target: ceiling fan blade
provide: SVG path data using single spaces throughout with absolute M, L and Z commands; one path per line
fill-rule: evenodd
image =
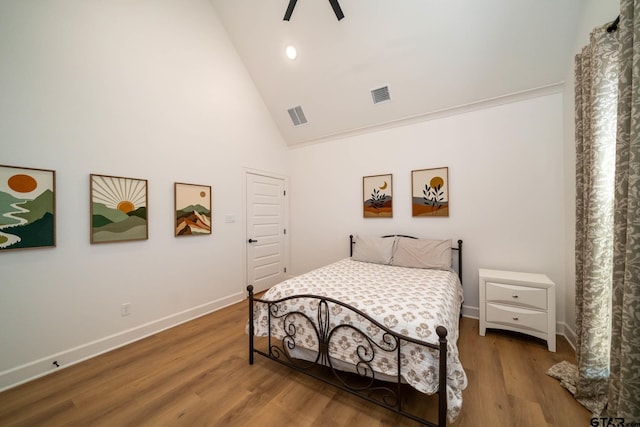
M 297 2 L 297 0 L 290 0 L 289 4 L 285 13 L 283 20 L 288 21 L 290 20 L 292 14 L 294 9 Z
M 338 20 L 339 21 L 344 18 L 344 15 L 340 6 L 338 2 L 338 0 L 329 0 L 330 3 Z

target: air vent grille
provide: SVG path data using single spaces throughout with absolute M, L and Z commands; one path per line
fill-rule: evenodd
M 372 100 L 373 98 L 373 103 L 375 104 L 387 101 L 391 100 L 390 99 L 390 95 L 388 86 L 384 86 L 376 89 L 371 90 Z
M 308 122 L 306 117 L 301 107 L 302 106 L 296 106 L 296 107 L 288 109 L 288 113 L 295 127 L 304 124 Z

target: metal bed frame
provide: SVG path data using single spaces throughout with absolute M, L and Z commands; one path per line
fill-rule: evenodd
M 258 354 L 331 385 L 425 425 L 436 427 L 446 427 L 447 398 L 446 393 L 447 365 L 447 329 L 440 325 L 435 329 L 439 339 L 438 344 L 429 343 L 408 337 L 393 331 L 358 309 L 332 298 L 306 294 L 294 295 L 276 300 L 263 300 L 254 296 L 253 285 L 247 286 L 249 301 L 249 364 L 254 364 L 254 354 Z M 438 419 L 437 424 L 408 411 L 403 406 L 407 385 L 402 382 L 401 369 L 401 349 L 407 342 L 439 351 Z M 347 373 L 335 366 L 335 361 L 329 354 L 329 345 L 334 333 L 347 328 L 350 333 L 360 338 L 356 353 L 359 360 L 355 367 L 356 373 Z M 360 329 L 345 323 L 332 325 L 330 306 L 338 306 L 355 316 L 361 316 L 367 322 L 383 331 L 383 343 L 376 342 Z M 297 349 L 296 338 L 300 322 L 312 326 L 316 334 L 318 346 L 314 350 L 316 360 L 310 361 L 292 357 L 291 352 Z M 257 348 L 255 342 L 254 308 L 255 304 L 266 304 L 268 308 L 268 337 L 264 338 L 268 351 Z M 378 377 L 371 364 L 377 354 L 387 354 L 396 358 L 397 364 L 393 382 Z M 288 310 L 282 309 L 288 300 L 308 299 L 317 302 L 316 320 L 297 309 L 298 305 Z M 281 340 L 271 336 L 273 322 L 280 322 L 286 335 Z M 458 240 L 458 247 L 451 248 L 458 251 L 458 274 L 461 278 L 462 264 L 462 240 Z M 350 239 L 351 255 L 355 243 L 351 234 Z M 302 348 L 308 351 L 306 343 Z

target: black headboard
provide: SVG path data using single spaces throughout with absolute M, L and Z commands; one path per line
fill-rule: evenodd
M 457 242 L 457 247 L 452 247 L 452 251 L 457 251 L 458 265 L 458 275 L 462 284 L 462 252 L 463 242 L 460 238 Z M 353 256 L 353 248 L 355 244 L 354 237 L 353 235 L 350 235 L 350 256 Z M 408 238 L 417 239 L 417 237 L 405 235 L 384 235 L 383 238 L 396 237 L 403 237 Z

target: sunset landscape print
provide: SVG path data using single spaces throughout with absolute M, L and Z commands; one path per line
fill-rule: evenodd
M 91 243 L 98 243 L 137 240 L 143 240 L 148 238 L 147 208 L 147 180 L 91 174 Z
M 0 251 L 19 249 L 55 246 L 55 171 L 51 170 L 12 167 L 0 165 Z

